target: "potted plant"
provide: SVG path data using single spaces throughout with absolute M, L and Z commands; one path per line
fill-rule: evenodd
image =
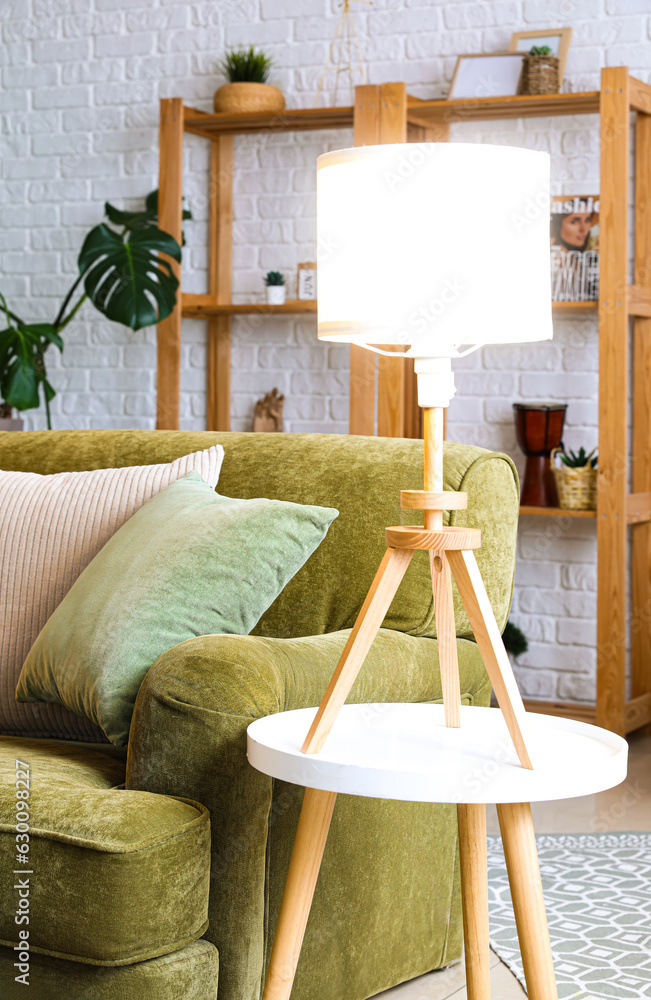
M 267 303 L 271 305 L 281 305 L 285 303 L 286 299 L 286 294 L 285 279 L 282 273 L 278 271 L 269 271 L 264 277 L 267 293 Z
M 45 404 L 48 430 L 52 428 L 50 404 L 56 392 L 47 378 L 45 353 L 52 344 L 63 352 L 64 344 L 61 334 L 77 314 L 87 298 L 107 318 L 135 330 L 155 324 L 169 315 L 175 306 L 178 283 L 170 259 L 180 262 L 182 249 L 173 237 L 156 226 L 158 191 L 147 196 L 145 210 L 140 212 L 123 212 L 106 202 L 105 213 L 109 224 L 101 223 L 87 234 L 78 257 L 78 274 L 52 322 L 27 323 L 11 309 L 0 292 L 0 314 L 4 313 L 5 328 L 0 331 L 0 417 L 9 420 L 13 409 L 20 411 L 39 407 L 41 390 Z M 5 426 L 0 422 L 0 430 L 21 429 Z M 184 217 L 189 218 L 191 213 L 184 211 Z
M 547 45 L 532 46 L 524 60 L 523 93 L 533 94 L 558 93 L 560 89 L 559 58 L 553 55 L 551 48 Z
M 247 48 L 230 49 L 218 66 L 230 81 L 218 89 L 214 97 L 214 108 L 216 112 L 236 114 L 250 112 L 281 112 L 285 106 L 284 96 L 280 90 L 267 82 L 274 60 L 262 50 L 256 50 L 252 47 Z
M 596 510 L 597 478 L 597 457 L 594 449 L 588 454 L 582 446 L 577 454 L 573 451 L 566 452 L 561 449 L 553 449 L 550 460 L 556 482 L 559 499 L 559 506 L 564 509 L 585 510 Z M 555 458 L 557 454 L 563 463 L 560 467 L 555 467 Z

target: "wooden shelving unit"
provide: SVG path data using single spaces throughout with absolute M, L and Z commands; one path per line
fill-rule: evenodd
M 599 302 L 554 303 L 554 312 L 599 317 L 599 463 L 597 512 L 584 512 L 523 508 L 522 515 L 594 518 L 598 538 L 597 655 L 596 707 L 530 702 L 529 708 L 589 718 L 621 734 L 651 723 L 651 278 L 651 86 L 631 77 L 626 66 L 603 69 L 600 90 L 583 93 L 451 101 L 424 101 L 407 95 L 404 82 L 358 87 L 353 107 L 287 110 L 279 114 L 211 115 L 184 106 L 179 97 L 161 101 L 159 225 L 181 239 L 183 132 L 199 135 L 210 142 L 210 256 L 208 294 L 180 296 L 175 312 L 158 326 L 158 428 L 178 428 L 181 316 L 208 318 L 208 429 L 228 430 L 230 401 L 230 327 L 233 314 L 285 315 L 315 312 L 316 302 L 289 302 L 281 307 L 232 304 L 231 275 L 233 136 L 243 134 L 353 128 L 355 145 L 416 141 L 448 141 L 450 123 L 585 114 L 599 115 L 601 146 L 601 273 Z M 374 434 L 377 390 L 377 433 L 389 436 L 420 436 L 413 370 L 402 360 L 375 356 L 359 348 L 351 347 L 350 433 Z M 629 169 L 631 112 L 635 112 L 635 271 L 633 284 L 628 279 Z M 628 449 L 627 430 L 629 327 L 633 320 L 633 378 L 632 493 L 628 493 Z M 628 570 L 632 591 L 632 698 L 625 699 Z M 627 565 L 628 531 L 632 531 L 632 566 Z

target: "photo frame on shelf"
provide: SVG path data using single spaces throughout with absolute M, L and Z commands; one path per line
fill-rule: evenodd
M 316 281 L 316 270 L 317 266 L 316 262 L 306 262 L 298 264 L 297 285 L 297 298 L 300 300 L 315 300 L 317 296 Z
M 495 97 L 507 97 L 517 95 L 520 91 L 525 52 L 474 53 L 459 55 L 449 90 L 448 100 L 461 99 L 477 99 Z
M 552 54 L 559 58 L 559 85 L 562 83 L 570 45 L 572 36 L 572 28 L 567 26 L 562 28 L 555 28 L 516 32 L 512 36 L 509 48 L 512 53 L 519 52 L 526 54 L 533 47 L 549 46 Z

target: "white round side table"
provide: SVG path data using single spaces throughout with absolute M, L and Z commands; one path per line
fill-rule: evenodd
M 521 767 L 501 710 L 461 706 L 461 728 L 446 727 L 443 706 L 427 704 L 347 704 L 342 707 L 322 751 L 306 754 L 300 748 L 318 710 L 310 708 L 276 714 L 255 721 L 248 728 L 248 759 L 256 769 L 273 777 L 306 787 L 305 795 L 315 797 L 315 808 L 304 810 L 309 820 L 299 823 L 263 996 L 264 1000 L 285 1000 L 289 997 L 337 793 L 400 800 L 457 804 L 458 816 L 468 1000 L 490 1000 L 486 831 L 485 805 L 492 802 L 497 806 L 529 1000 L 556 1000 L 557 995 L 529 802 L 574 797 L 598 792 L 622 782 L 626 775 L 628 746 L 623 738 L 600 728 L 568 719 L 528 713 L 528 745 L 537 764 L 534 770 Z

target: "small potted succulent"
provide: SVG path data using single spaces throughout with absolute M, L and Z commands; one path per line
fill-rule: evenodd
M 219 64 L 219 68 L 230 81 L 218 89 L 214 97 L 214 108 L 216 112 L 227 113 L 282 112 L 285 107 L 285 100 L 281 91 L 267 82 L 274 60 L 263 51 L 248 47 L 228 50 Z
M 551 454 L 551 463 L 559 497 L 559 506 L 564 509 L 585 510 L 596 510 L 597 478 L 597 457 L 594 449 L 588 454 L 582 446 L 577 453 L 573 451 L 566 452 L 561 449 L 554 449 Z M 555 462 L 556 454 L 560 457 L 562 463 L 561 467 L 556 467 Z
M 551 48 L 545 45 L 531 47 L 524 60 L 523 85 L 523 92 L 532 95 L 551 93 L 558 93 L 560 89 L 559 58 L 553 55 Z
M 278 271 L 269 271 L 264 278 L 267 294 L 267 303 L 270 305 L 281 305 L 285 303 L 286 299 L 286 294 L 285 279 L 282 273 Z

